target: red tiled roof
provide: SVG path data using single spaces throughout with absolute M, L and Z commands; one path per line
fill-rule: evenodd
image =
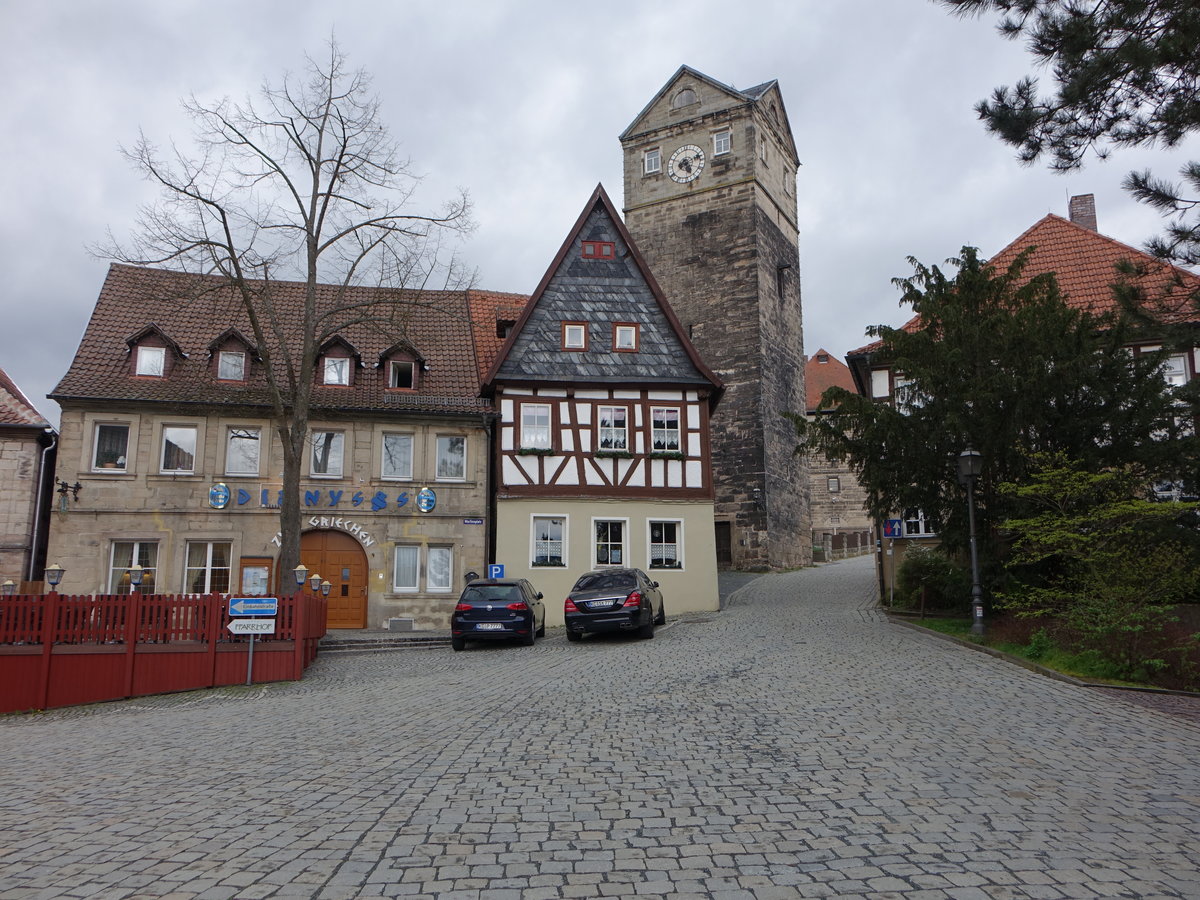
M 183 404 L 264 406 L 270 403 L 261 362 L 253 364 L 247 384 L 217 382 L 208 347 L 214 339 L 233 326 L 249 338 L 254 334 L 242 306 L 219 278 L 124 265 L 112 265 L 71 367 L 53 392 L 55 399 L 144 401 Z M 349 289 L 348 302 L 369 304 L 374 321 L 350 325 L 338 333 L 360 352 L 362 361 L 351 387 L 314 387 L 313 406 L 325 410 L 417 410 L 437 412 L 487 411 L 491 404 L 480 396 L 479 368 L 465 292 L 356 288 Z M 153 323 L 185 353 L 164 378 L 133 377 L 130 373 L 128 338 Z M 376 367 L 382 354 L 401 339 L 407 341 L 427 362 L 415 392 L 385 392 L 386 367 Z M 275 282 L 271 297 L 288 332 L 289 310 L 300 310 L 304 301 L 304 284 L 297 282 Z M 317 306 L 333 306 L 337 287 L 324 285 L 318 288 Z M 294 346 L 302 339 L 297 324 L 285 336 Z M 385 315 L 389 321 L 385 328 L 379 322 Z
M 829 387 L 840 387 L 852 392 L 857 392 L 851 372 L 845 364 L 822 348 L 808 358 L 805 364 L 806 408 L 809 414 L 816 412 L 820 406 L 820 398 Z
M 475 342 L 480 382 L 484 381 L 506 340 L 497 334 L 497 323 L 501 321 L 516 323 L 529 299 L 527 295 L 479 290 L 469 290 L 468 298 Z
M 49 427 L 49 423 L 41 416 L 4 370 L 0 369 L 0 426 L 25 426 L 41 428 Z
M 1153 303 L 1148 309 L 1161 322 L 1175 324 L 1200 321 L 1194 308 L 1187 300 L 1187 294 L 1200 288 L 1200 277 L 1188 271 L 1170 266 L 1144 252 L 1056 215 L 1048 214 L 993 257 L 989 262 L 999 271 L 1005 270 L 1024 249 L 1032 248 L 1023 272 L 1027 279 L 1046 272 L 1054 272 L 1068 305 L 1098 315 L 1117 307 L 1111 286 L 1124 276 L 1116 271 L 1118 261 L 1129 260 L 1144 271 L 1132 280 Z M 850 355 L 869 353 L 882 345 L 877 341 L 852 351 Z M 914 332 L 920 325 L 915 316 L 902 327 Z M 1177 276 L 1182 282 L 1182 288 L 1172 284 Z

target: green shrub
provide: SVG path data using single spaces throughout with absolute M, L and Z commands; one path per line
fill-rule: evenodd
M 925 607 L 929 609 L 965 611 L 970 609 L 970 577 L 966 569 L 940 549 L 918 544 L 910 544 L 898 569 L 896 578 L 897 596 L 897 605 L 910 609 L 921 608 L 923 592 L 925 597 Z

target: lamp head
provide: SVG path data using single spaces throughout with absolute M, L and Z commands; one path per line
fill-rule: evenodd
M 307 578 L 307 567 L 301 563 L 293 570 L 297 587 L 302 588 Z
M 130 582 L 133 587 L 137 588 L 141 586 L 144 576 L 144 569 L 140 564 L 130 567 L 129 572 Z
M 320 587 L 323 578 L 318 573 L 313 573 L 308 579 L 311 590 L 315 593 Z
M 968 448 L 959 454 L 957 461 L 958 471 L 958 482 L 965 487 L 974 483 L 982 473 L 982 456 L 978 451 Z
M 52 587 L 57 587 L 61 581 L 65 570 L 61 565 L 55 564 L 45 568 L 45 575 L 46 579 Z

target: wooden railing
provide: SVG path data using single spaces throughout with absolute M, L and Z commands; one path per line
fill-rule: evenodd
M 65 706 L 153 694 L 246 683 L 250 637 L 230 634 L 227 600 L 223 595 L 63 595 L 51 594 L 0 596 L 0 713 Z M 256 637 L 249 679 L 254 683 L 299 679 L 317 654 L 317 644 L 325 632 L 326 598 L 308 593 L 279 598 L 274 635 Z

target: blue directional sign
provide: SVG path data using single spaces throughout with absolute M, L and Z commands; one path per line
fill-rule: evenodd
M 902 537 L 902 520 L 898 519 L 890 519 L 886 521 L 884 528 L 884 536 L 890 538 L 897 538 Z
M 229 601 L 229 616 L 276 616 L 278 608 L 278 599 L 274 597 L 257 597 L 235 598 L 231 597 Z
M 487 577 L 490 579 L 503 579 L 505 568 L 503 564 L 493 564 L 495 563 L 487 565 Z

